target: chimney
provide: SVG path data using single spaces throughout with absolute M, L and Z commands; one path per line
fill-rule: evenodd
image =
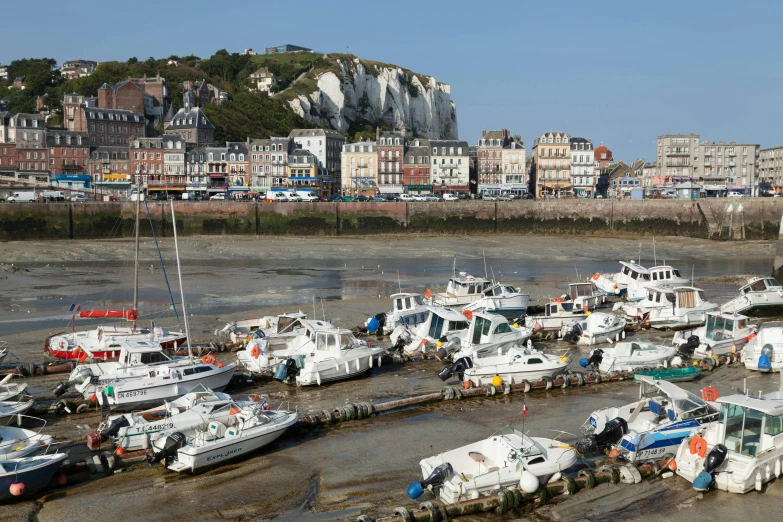
M 486 129 L 482 129 L 482 138 L 485 137 L 486 133 Z
M 376 126 L 376 144 L 378 143 L 380 135 L 380 130 L 379 126 Z

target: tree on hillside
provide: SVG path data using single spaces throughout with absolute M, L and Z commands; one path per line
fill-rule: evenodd
M 128 65 L 132 65 L 133 64 L 138 63 L 138 59 L 136 57 L 132 57 L 127 60 Z

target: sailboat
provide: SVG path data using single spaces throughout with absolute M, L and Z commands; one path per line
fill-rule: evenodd
M 92 330 L 54 334 L 45 339 L 44 352 L 58 359 L 83 361 L 90 357 L 104 360 L 120 356 L 122 342 L 127 339 L 145 339 L 158 344 L 164 349 L 173 350 L 182 345 L 186 339 L 185 333 L 166 330 L 153 325 L 149 328 L 137 328 L 138 312 L 139 222 L 140 203 L 137 198 L 136 206 L 134 280 L 133 308 L 120 310 L 79 310 L 79 318 L 124 319 L 131 323 L 131 326 L 114 326 L 102 325 Z
M 181 273 L 175 215 L 172 201 L 171 207 L 177 264 L 179 277 L 182 309 L 186 333 L 188 357 L 170 357 L 161 349 L 160 345 L 145 339 L 126 339 L 121 347 L 119 360 L 115 362 L 99 362 L 78 365 L 69 375 L 69 383 L 85 397 L 95 396 L 100 404 L 108 404 L 110 408 L 117 410 L 135 407 L 140 404 L 155 403 L 180 397 L 199 385 L 218 391 L 223 390 L 229 383 L 236 369 L 236 364 L 216 363 L 214 356 L 206 355 L 199 360 L 193 357 L 189 336 L 189 331 Z M 55 390 L 55 394 L 62 394 L 68 386 L 62 383 Z

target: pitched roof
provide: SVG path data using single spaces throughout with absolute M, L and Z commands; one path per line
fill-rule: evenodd
M 166 130 L 173 129 L 190 129 L 194 128 L 199 129 L 213 129 L 215 128 L 203 113 L 199 107 L 194 107 L 189 110 L 182 108 L 177 112 L 166 127 Z
M 293 129 L 289 134 L 288 138 L 313 137 L 318 137 L 345 138 L 342 134 L 336 131 L 329 129 Z

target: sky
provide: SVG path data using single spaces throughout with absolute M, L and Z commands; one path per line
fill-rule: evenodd
M 0 46 L 0 64 L 24 57 L 53 57 L 59 62 L 76 58 L 104 61 L 192 54 L 207 57 L 223 47 L 232 52 L 290 43 L 323 52 L 349 52 L 362 58 L 396 64 L 450 84 L 457 111 L 460 138 L 474 145 L 484 130 L 508 128 L 532 148 L 534 138 L 551 129 L 591 139 L 612 149 L 616 160 L 654 159 L 656 136 L 668 133 L 699 133 L 703 140 L 759 143 L 763 148 L 783 144 L 783 36 L 780 30 L 783 0 L 713 1 L 518 1 L 501 2 L 366 0 L 280 2 L 263 0 L 232 2 L 161 0 L 107 3 L 94 0 L 38 0 L 35 37 L 29 38 L 29 23 L 4 23 L 4 40 L 16 44 Z M 29 4 L 15 1 L 3 7 L 4 20 L 30 20 Z

